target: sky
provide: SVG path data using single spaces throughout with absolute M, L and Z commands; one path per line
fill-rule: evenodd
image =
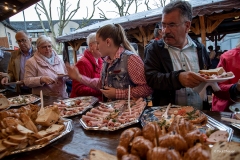
M 93 9 L 92 4 L 93 0 L 81 0 L 80 3 L 80 8 L 73 18 L 74 19 L 81 19 L 86 18 L 87 14 L 87 10 L 86 7 L 88 7 L 88 15 L 90 15 L 91 14 Z M 98 4 L 98 7 L 102 9 L 107 15 L 107 18 L 115 18 L 120 16 L 113 12 L 117 8 L 114 6 L 115 5 L 108 2 L 104 2 L 103 0 Z M 37 21 L 39 20 L 37 15 L 35 9 L 34 10 L 35 5 L 33 5 L 28 8 L 24 10 L 25 20 L 26 21 Z M 59 0 L 52 0 L 52 6 L 53 20 L 58 20 L 57 8 L 61 5 L 59 5 Z M 11 17 L 10 16 L 10 21 L 24 21 L 24 19 L 23 12 L 21 12 L 17 14 Z M 67 0 L 68 3 L 71 4 L 69 11 L 70 10 L 74 10 L 72 9 L 76 8 L 77 0 Z M 142 3 L 138 8 L 138 12 L 147 10 L 146 6 L 143 4 L 144 0 L 138 0 Z M 96 8 L 95 14 L 93 18 L 96 19 L 100 19 L 99 13 L 100 13 L 99 9 Z M 149 4 L 152 9 L 153 9 L 157 8 L 154 5 L 155 0 L 150 0 Z M 48 6 L 49 0 L 44 0 L 45 6 Z M 43 13 L 41 16 L 42 20 L 47 20 Z M 131 8 L 131 14 L 133 14 L 135 9 L 136 8 Z M 117 0 L 119 1 L 121 0 Z

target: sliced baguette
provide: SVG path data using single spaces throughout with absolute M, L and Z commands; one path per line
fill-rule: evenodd
M 3 152 L 5 152 L 7 148 L 2 144 L 2 140 L 0 140 L 0 153 Z
M 27 136 L 22 134 L 20 135 L 12 135 L 8 136 L 7 140 L 11 142 L 18 143 L 22 143 L 27 141 Z
M 56 124 L 52 124 L 50 127 L 45 130 L 42 130 L 38 132 L 39 135 L 43 137 L 47 136 L 51 134 L 59 132 L 63 130 L 65 126 L 63 125 Z
M 240 158 L 240 143 L 234 142 L 219 142 L 214 144 L 211 150 L 211 159 L 214 160 L 239 160 Z
M 46 108 L 44 112 L 45 112 L 45 114 L 39 115 L 38 116 L 36 120 L 36 123 L 41 125 L 44 126 L 51 126 L 51 125 L 56 123 L 59 119 L 60 118 L 60 114 L 58 109 L 57 106 L 52 106 L 54 107 Z
M 6 139 L 2 139 L 4 140 L 2 141 L 3 145 L 7 147 L 8 148 L 14 148 L 15 149 L 18 145 L 18 143 L 15 143 L 10 141 Z

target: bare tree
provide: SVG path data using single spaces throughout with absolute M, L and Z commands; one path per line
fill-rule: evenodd
M 80 8 L 80 0 L 78 0 L 75 9 L 69 11 L 71 4 L 68 3 L 67 0 L 59 0 L 60 6 L 61 7 L 57 8 L 58 14 L 58 21 L 57 26 L 58 24 L 58 29 L 57 33 L 55 33 L 53 21 L 52 16 L 52 0 L 49 1 L 48 8 L 46 6 L 43 0 L 40 1 L 40 2 L 35 5 L 35 10 L 37 14 L 45 34 L 48 35 L 48 33 L 43 23 L 41 16 L 41 14 L 45 15 L 47 19 L 52 35 L 54 39 L 54 43 L 55 45 L 53 46 L 55 50 L 59 53 L 62 47 L 55 42 L 56 35 L 57 36 L 61 36 L 63 33 L 64 29 L 70 21 Z M 92 18 L 95 12 L 95 6 L 102 0 L 94 0 L 93 3 L 93 11 L 90 17 L 88 19 L 88 13 L 86 18 L 83 18 L 83 20 L 85 20 L 80 27 L 83 27 L 84 23 L 86 25 Z M 53 1 L 56 2 L 58 1 Z
M 158 8 L 164 7 L 165 6 L 167 2 L 166 1 L 168 0 L 155 0 L 153 4 L 153 6 L 156 6 Z M 149 4 L 149 1 L 151 0 L 145 0 L 144 2 L 145 6 L 146 4 L 147 10 L 151 10 L 152 9 Z M 170 0 L 170 2 L 174 1 L 175 0 Z
M 116 0 L 103 0 L 104 2 L 113 3 L 117 9 L 117 11 L 106 11 L 106 12 L 110 12 L 118 14 L 120 17 L 125 16 L 130 14 L 129 11 L 130 7 L 134 4 L 135 9 L 134 13 L 137 13 L 138 9 L 138 6 L 142 3 L 138 3 L 142 0 L 121 0 L 121 2 L 119 2 Z M 98 14 L 100 14 L 100 18 L 108 19 L 105 13 L 104 11 L 103 13 L 103 10 L 98 7 L 98 9 L 99 9 L 101 13 Z

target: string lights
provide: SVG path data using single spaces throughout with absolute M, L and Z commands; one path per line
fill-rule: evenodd
M 16 5 L 12 5 L 7 2 L 3 2 L 5 3 L 0 3 L 0 8 L 1 8 L 6 11 L 11 11 L 15 13 L 17 13 L 17 10 Z

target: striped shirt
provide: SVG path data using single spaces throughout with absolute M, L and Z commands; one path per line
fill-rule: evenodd
M 180 49 L 172 46 L 168 46 L 165 42 L 165 48 L 168 49 L 173 65 L 174 72 L 175 71 L 180 70 L 191 71 L 197 73 L 199 70 L 200 69 L 199 64 L 197 50 L 196 48 L 197 46 L 192 40 L 189 36 L 187 37 L 188 43 L 184 48 Z M 194 92 L 192 88 L 190 88 L 186 87 L 176 91 L 176 95 L 175 100 L 176 104 L 181 105 L 190 105 L 195 107 L 199 109 L 202 109 L 202 101 L 198 93 Z

